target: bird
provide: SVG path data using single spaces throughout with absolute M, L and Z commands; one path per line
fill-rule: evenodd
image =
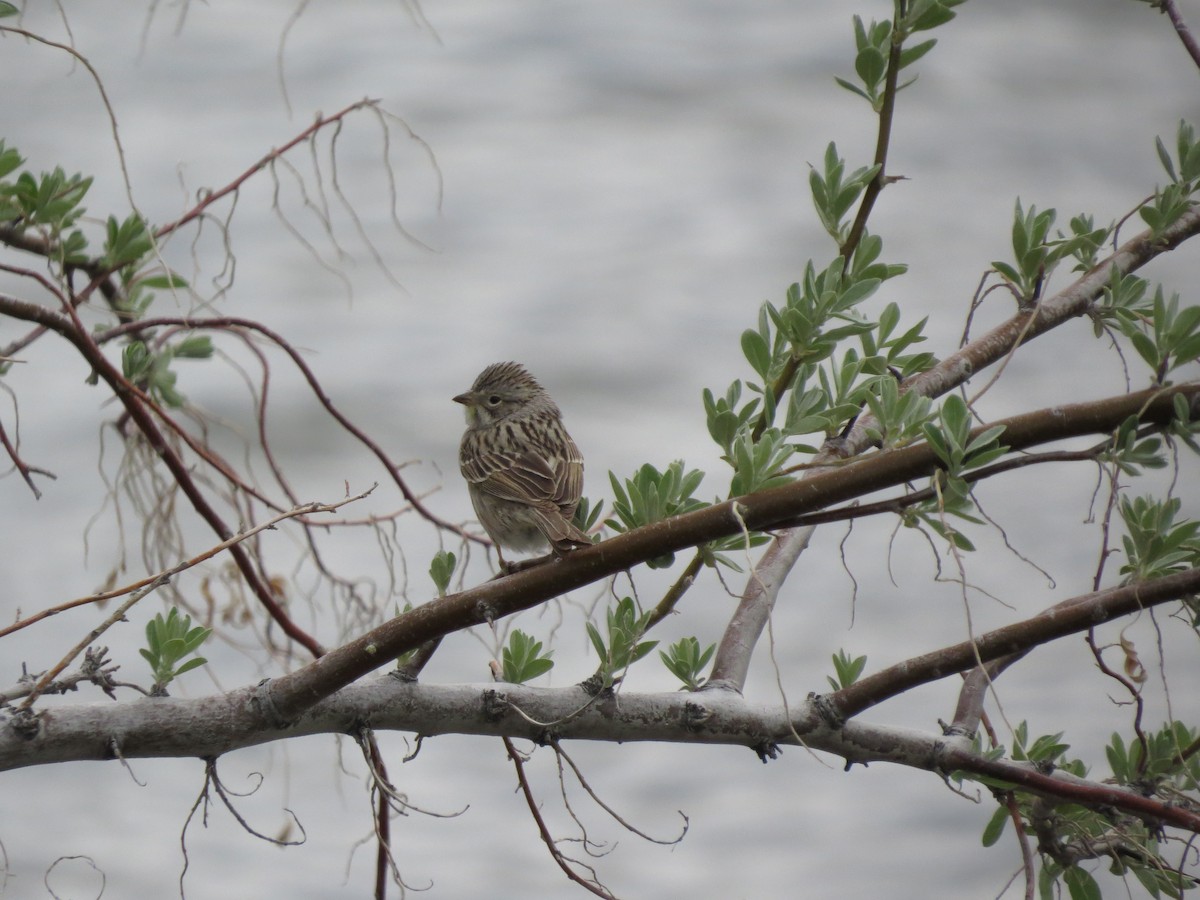
M 479 374 L 469 390 L 452 398 L 464 406 L 467 425 L 460 446 L 459 461 L 478 520 L 497 548 L 502 571 L 510 571 L 500 547 L 522 552 L 537 552 L 548 548 L 557 557 L 593 543 L 590 537 L 571 522 L 582 495 L 584 459 L 563 424 L 560 410 L 548 393 L 523 365 L 511 361 L 490 365 Z

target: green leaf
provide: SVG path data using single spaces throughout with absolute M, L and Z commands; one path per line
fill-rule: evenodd
M 4 141 L 0 139 L 0 178 L 5 177 L 18 168 L 23 164 L 24 160 L 15 148 L 7 147 Z M 3 4 L 8 7 L 11 4 Z M 0 196 L 2 196 L 2 191 L 0 191 Z
M 838 85 L 870 102 L 874 99 L 860 88 L 849 81 L 843 78 L 835 76 L 835 81 Z
M 886 58 L 880 50 L 872 46 L 863 48 L 857 55 L 855 61 L 855 70 L 862 82 L 869 86 L 876 85 L 882 81 L 886 73 Z
M 1062 880 L 1067 887 L 1071 900 L 1102 900 L 1102 895 L 1098 884 L 1088 872 L 1078 866 L 1072 866 L 1064 871 Z
M 138 284 L 146 288 L 158 290 L 176 289 L 187 288 L 188 282 L 181 276 L 173 272 L 165 275 L 150 276 L 138 279 Z
M 933 29 L 942 26 L 955 18 L 956 14 L 952 11 L 953 7 L 960 5 L 966 0 L 931 0 L 931 2 L 920 2 L 913 4 L 902 25 L 907 32 L 914 32 Z
M 204 657 L 196 657 L 189 660 L 174 670 L 174 676 L 176 677 L 186 672 L 204 665 L 208 662 Z
M 213 355 L 213 346 L 211 337 L 204 335 L 195 335 L 182 339 L 171 347 L 174 358 L 195 359 L 208 359 Z
M 457 561 L 455 554 L 449 551 L 439 551 L 433 558 L 430 565 L 429 572 L 432 581 L 433 581 L 439 597 L 445 596 L 456 567 Z
M 760 377 L 766 380 L 771 369 L 771 353 L 764 338 L 756 330 L 748 329 L 742 333 L 741 341 L 742 351 L 751 366 Z
M 190 629 L 182 640 L 183 646 L 183 654 L 194 652 L 197 649 L 206 641 L 212 629 L 198 626 Z
M 1005 430 L 1005 426 L 1001 425 L 994 425 L 986 428 L 971 438 L 965 449 L 968 455 L 973 452 L 995 442 L 998 438 Z
M 586 631 L 599 658 L 604 661 L 608 656 L 608 651 L 603 639 L 598 630 L 593 623 L 589 622 L 586 625 Z
M 102 265 L 106 268 L 116 269 L 137 262 L 150 253 L 153 243 L 147 223 L 135 212 L 120 223 L 111 215 L 106 222 L 106 233 L 107 237 Z
M 1152 370 L 1157 370 L 1161 364 L 1158 348 L 1151 337 L 1140 331 L 1136 331 L 1129 334 L 1130 340 L 1138 354 L 1149 365 Z
M 643 658 L 660 643 L 657 639 L 636 644 L 629 658 L 629 663 L 635 662 Z
M 942 432 L 932 423 L 925 423 L 922 430 L 925 437 L 937 457 L 945 463 L 949 463 L 953 457 L 950 448 L 945 439 Z
M 1021 276 L 1014 267 L 1009 264 L 1002 261 L 993 261 L 991 265 L 1005 280 L 1015 285 L 1019 284 L 1021 280 Z
M 1172 181 L 1177 181 L 1178 177 L 1172 160 L 1170 154 L 1160 136 L 1155 139 L 1156 150 L 1160 161 L 1164 169 Z
M 993 846 L 998 842 L 1004 831 L 1010 817 L 1008 808 L 1001 806 L 996 809 L 984 830 L 982 837 L 982 846 L 987 847 Z
M 929 52 L 937 43 L 936 39 L 929 39 L 918 44 L 906 47 L 901 51 L 900 58 L 900 68 L 902 69 L 917 61 Z

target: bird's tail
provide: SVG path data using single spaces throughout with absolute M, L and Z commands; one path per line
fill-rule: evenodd
M 545 508 L 539 506 L 533 508 L 537 519 L 537 526 L 555 551 L 568 551 L 593 545 L 591 537 L 577 527 L 563 515 L 557 506 L 549 505 Z

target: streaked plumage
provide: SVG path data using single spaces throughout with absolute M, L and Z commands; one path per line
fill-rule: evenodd
M 570 522 L 582 494 L 583 457 L 562 424 L 559 408 L 531 374 L 515 362 L 491 364 L 476 379 L 470 390 L 453 398 L 466 407 L 467 428 L 460 446 L 460 464 L 478 519 L 497 546 L 524 552 L 543 550 L 549 546 L 557 553 L 592 544 L 590 538 Z

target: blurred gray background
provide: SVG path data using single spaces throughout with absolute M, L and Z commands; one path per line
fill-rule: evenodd
M 462 412 L 450 402 L 488 362 L 522 360 L 555 395 L 588 462 L 588 496 L 610 498 L 607 474 L 680 458 L 709 472 L 702 494 L 721 494 L 728 482 L 705 428 L 700 393 L 748 375 L 737 341 L 765 298 L 778 302 L 811 257 L 823 268 L 834 252 L 812 213 L 806 178 L 833 139 L 854 168 L 871 162 L 875 119 L 832 80 L 853 73 L 852 13 L 889 17 L 889 2 L 500 2 L 307 4 L 283 1 L 166 5 L 159 3 L 28 3 L 23 27 L 76 47 L 100 73 L 119 125 L 135 203 L 154 222 L 168 221 L 325 114 L 369 95 L 421 137 L 428 151 L 389 119 L 397 217 L 425 250 L 393 227 L 379 122 L 369 113 L 348 118 L 337 145 L 337 178 L 393 278 L 385 276 L 330 191 L 341 257 L 282 169 L 279 206 L 316 252 L 305 249 L 271 209 L 274 186 L 264 172 L 244 186 L 230 230 L 237 275 L 212 310 L 264 320 L 300 348 L 338 406 L 392 452 L 437 514 L 461 522 L 471 513 L 455 464 Z M 872 222 L 889 260 L 911 266 L 871 303 L 899 302 L 908 324 L 930 315 L 928 348 L 942 356 L 956 347 L 971 298 L 991 260 L 1007 258 L 1013 201 L 1118 219 L 1164 179 L 1153 150 L 1156 133 L 1172 144 L 1178 119 L 1200 120 L 1197 74 L 1165 18 L 1130 0 L 1047 3 L 1012 0 L 963 6 L 900 99 L 889 170 L 908 178 L 885 191 Z M 745 748 L 592 745 L 569 748 L 604 799 L 656 838 L 674 837 L 684 811 L 692 828 L 678 847 L 654 846 L 620 830 L 579 796 L 591 837 L 614 851 L 596 863 L 603 881 L 623 898 L 850 896 L 949 898 L 998 896 L 1021 863 L 1014 843 L 984 851 L 978 838 L 993 806 L 954 795 L 932 774 L 879 766 L 842 773 L 840 762 L 793 748 L 765 767 Z M 88 373 L 72 355 L 43 341 L 4 380 L 19 398 L 23 457 L 60 475 L 36 502 L 17 476 L 0 480 L 1 618 L 92 592 L 112 569 L 119 536 L 95 469 L 118 459 L 113 406 L 80 385 Z M 774 666 L 763 646 L 746 692 L 758 701 L 823 689 L 834 650 L 868 654 L 872 670 L 967 635 L 966 606 L 958 585 L 933 582 L 935 562 L 924 539 L 881 522 L 845 529 L 824 529 L 796 570 L 775 619 Z M 266 784 L 240 807 L 258 829 L 275 834 L 295 810 L 309 841 L 282 852 L 248 835 L 221 809 L 188 831 L 189 898 L 368 896 L 374 863 L 363 769 L 353 744 L 322 736 L 228 755 L 221 770 L 234 789 L 262 771 Z M 178 893 L 180 828 L 203 782 L 199 761 L 133 761 L 131 774 L 116 764 L 80 764 L 6 773 L 0 789 L 0 837 L 8 862 L 7 896 L 43 896 L 43 873 L 59 855 L 88 855 L 107 876 L 106 897 L 165 897 Z M 408 883 L 438 897 L 575 896 L 540 844 L 498 740 L 445 736 L 403 766 L 403 736 L 383 735 L 394 779 L 416 805 L 457 818 L 406 817 L 392 826 L 398 862 Z M 971 627 L 992 628 L 1089 589 L 1100 541 L 1089 515 L 1096 472 L 1079 468 L 1026 472 L 979 495 L 1019 550 L 1053 575 L 1054 585 L 982 528 L 967 564 Z M 97 217 L 129 209 L 108 119 L 88 73 L 64 53 L 7 34 L 0 59 L 0 133 L 37 168 L 96 174 L 87 207 Z M 994 717 L 1002 736 L 1026 718 L 1033 734 L 1066 730 L 1075 753 L 1104 773 L 1103 742 L 1129 720 L 1077 639 L 1032 657 L 1004 676 Z M 982 405 L 989 417 L 1124 390 L 1121 362 L 1084 320 L 1024 349 Z M 302 499 L 332 500 L 383 479 L 370 460 L 334 430 L 285 363 L 274 362 L 271 435 Z M 579 616 L 599 595 L 594 590 L 519 621 L 557 649 L 550 684 L 572 684 L 593 670 Z M 1151 671 L 1149 723 L 1166 716 L 1162 683 L 1195 684 L 1197 649 L 1144 618 L 1129 631 Z M 94 623 L 81 611 L 0 642 L 0 684 L 50 665 Z M 227 366 L 179 363 L 181 390 L 236 431 L 252 431 L 242 381 Z M 660 637 L 717 641 L 734 601 L 708 573 Z M 166 256 L 207 297 L 228 280 L 217 228 L 172 240 Z M 210 672 L 189 674 L 172 692 L 198 695 L 270 675 L 238 648 L 212 642 Z M 953 712 L 954 682 L 899 697 L 867 718 L 932 730 Z M 434 681 L 486 681 L 489 636 L 450 639 L 425 676 Z M 428 598 L 433 535 L 405 520 L 397 577 L 413 603 Z M 388 572 L 371 535 L 340 535 L 330 558 L 340 571 L 386 583 Z M 136 649 L 153 600 L 105 638 L 130 679 L 149 680 Z M 551 756 L 539 752 L 530 767 L 552 824 L 568 835 Z M 1199 251 L 1188 245 L 1146 273 L 1189 296 Z M 81 862 L 63 862 L 50 878 L 60 896 L 96 896 L 100 878 Z M 632 689 L 673 689 L 655 660 L 631 676 Z M 975 334 L 1013 311 L 998 293 L 976 317 Z M 286 578 L 297 548 L 281 535 L 268 550 Z M 386 481 L 358 514 L 400 505 Z M 638 595 L 652 603 L 665 578 L 638 572 Z M 313 190 L 310 152 L 302 147 L 287 156 Z M 1198 700 L 1175 692 L 1173 714 L 1195 720 Z M 305 609 L 302 619 L 328 641 L 328 615 Z M 1195 515 L 1194 464 L 1186 461 L 1182 483 Z M 124 581 L 144 575 L 132 546 Z M 5 277 L 0 289 L 29 295 L 26 283 Z M 318 141 L 322 172 L 330 174 L 327 135 Z M 466 581 L 487 577 L 477 552 Z M 0 345 L 22 332 L 0 321 Z M 1182 10 L 1200 28 L 1200 2 Z M 1134 386 L 1147 382 L 1129 354 Z M 101 702 L 88 690 L 70 702 Z

